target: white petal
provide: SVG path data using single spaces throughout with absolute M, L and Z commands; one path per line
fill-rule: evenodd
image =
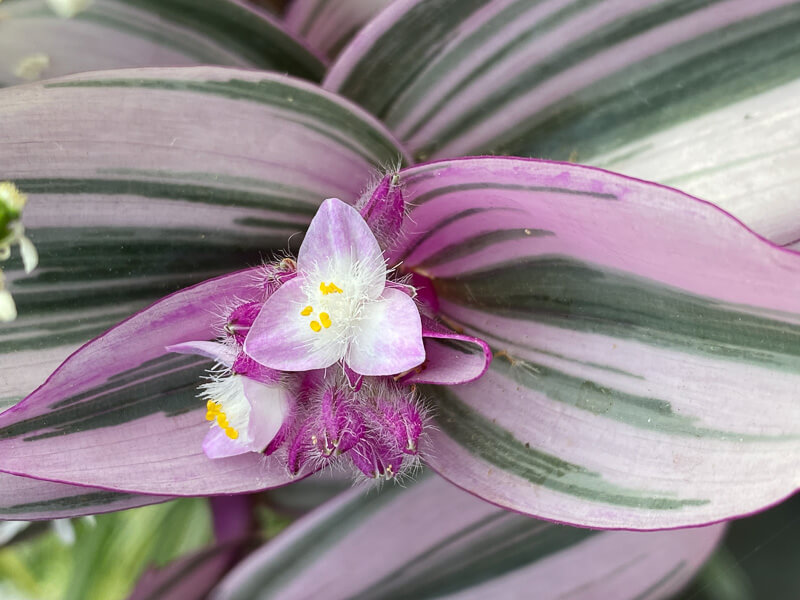
M 241 443 L 237 440 L 230 439 L 219 426 L 213 425 L 205 437 L 202 448 L 207 457 L 213 459 L 225 458 L 240 455 L 250 452 L 249 447 Z
M 169 352 L 198 355 L 210 358 L 230 369 L 237 357 L 237 350 L 227 345 L 216 342 L 204 341 L 190 341 L 167 346 L 165 349 Z
M 38 253 L 34 245 L 29 238 L 23 235 L 19 239 L 19 246 L 25 272 L 29 273 L 35 269 L 38 264 Z
M 379 300 L 367 303 L 364 307 L 359 327 L 350 344 L 346 359 L 347 364 L 356 372 L 368 376 L 390 375 L 402 372 L 421 364 L 426 357 L 422 337 L 421 319 L 415 302 L 401 290 L 387 287 Z
M 346 345 L 333 329 L 312 330 L 310 324 L 314 317 L 301 315 L 308 300 L 303 288 L 303 279 L 299 276 L 280 287 L 277 291 L 270 296 L 253 324 L 245 340 L 244 349 L 248 355 L 261 364 L 273 369 L 284 371 L 305 371 L 326 368 L 334 364 L 344 356 Z
M 370 299 L 377 299 L 385 287 L 386 271 L 384 257 L 379 244 L 369 227 L 356 209 L 336 198 L 329 198 L 323 202 L 308 229 L 298 254 L 297 268 L 299 273 L 308 275 L 315 280 L 311 282 L 315 287 L 322 283 L 334 283 L 348 294 L 356 296 L 364 295 Z
M 0 322 L 6 322 L 13 321 L 17 316 L 17 311 L 15 303 L 12 296 L 8 290 L 0 289 Z
M 274 384 L 266 385 L 251 379 L 245 379 L 243 383 L 244 391 L 251 408 L 248 437 L 252 440 L 250 444 L 251 450 L 255 452 L 262 452 L 278 433 L 286 418 L 289 410 L 290 395 L 282 385 Z

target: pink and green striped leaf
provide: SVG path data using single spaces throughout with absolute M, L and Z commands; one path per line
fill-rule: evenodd
M 294 0 L 288 8 L 285 18 L 286 28 L 306 41 L 321 54 L 333 59 L 360 29 L 392 1 L 390 0 Z
M 168 495 L 204 495 L 250 491 L 283 485 L 294 480 L 280 460 L 254 453 L 211 461 L 201 447 L 209 426 L 205 418 L 205 403 L 197 397 L 199 387 L 213 362 L 202 357 L 169 353 L 165 347 L 183 342 L 210 338 L 220 326 L 219 308 L 234 301 L 263 301 L 263 282 L 257 278 L 258 269 L 250 269 L 204 282 L 163 299 L 90 342 L 70 357 L 38 390 L 0 416 L 0 471 L 65 483 L 72 483 L 126 492 Z
M 95 514 L 127 509 L 167 501 L 170 497 L 148 496 L 119 493 L 110 491 L 55 483 L 0 473 L 0 520 L 46 520 Z
M 23 61 L 32 56 L 44 55 L 46 62 L 41 70 L 32 70 L 27 78 L 52 78 L 79 72 L 128 67 L 187 66 L 210 64 L 271 70 L 319 81 L 325 68 L 318 58 L 268 14 L 250 4 L 236 0 L 94 0 L 86 10 L 69 19 L 62 18 L 49 8 L 45 0 L 5 0 L 0 10 L 0 87 L 24 83 Z
M 511 598 L 534 597 L 540 600 L 610 598 L 621 600 L 669 598 L 687 582 L 716 546 L 724 529 L 721 525 L 667 532 L 603 532 L 550 524 L 493 507 L 431 475 L 406 487 L 395 486 L 368 494 L 356 489 L 330 501 L 296 523 L 236 567 L 210 597 L 216 600 L 252 600 L 277 597 L 288 600 L 315 597 L 361 599 L 440 598 Z
M 428 463 L 447 479 L 493 503 L 542 518 L 592 527 L 658 529 L 709 523 L 757 510 L 785 498 L 800 487 L 800 259 L 800 255 L 770 244 L 715 207 L 671 189 L 586 167 L 500 157 L 433 163 L 401 172 L 414 226 L 404 251 L 404 268 L 430 277 L 446 320 L 487 341 L 495 353 L 489 372 L 476 382 L 455 387 L 426 387 L 437 414 Z
M 397 0 L 357 36 L 327 73 L 325 86 L 355 100 L 382 119 L 421 159 L 480 154 L 509 154 L 590 164 L 681 188 L 723 207 L 775 242 L 786 245 L 800 239 L 800 203 L 796 201 L 797 168 L 800 157 L 800 4 L 795 0 L 640 0 L 546 0 Z
M 288 238 L 304 229 L 322 199 L 333 196 L 354 200 L 382 165 L 396 164 L 404 155 L 382 126 L 360 109 L 307 83 L 283 76 L 244 70 L 207 68 L 122 70 L 74 76 L 60 80 L 0 90 L 0 178 L 14 181 L 30 198 L 22 219 L 40 254 L 39 269 L 26 276 L 17 257 L 3 265 L 20 314 L 14 323 L 0 325 L 0 399 L 17 400 L 34 389 L 64 358 L 81 344 L 163 295 L 209 277 L 261 263 L 276 249 L 285 249 Z

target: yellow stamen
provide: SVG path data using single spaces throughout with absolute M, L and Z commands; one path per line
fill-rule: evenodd
M 238 439 L 239 435 L 238 431 L 232 427 L 230 425 L 220 403 L 213 400 L 208 400 L 206 418 L 209 421 L 216 421 L 219 426 L 228 437 L 233 440 Z
M 333 293 L 343 293 L 343 290 L 337 286 L 332 282 L 327 285 L 323 281 L 320 285 L 320 290 L 324 296 Z
M 313 307 L 309 305 L 310 306 L 306 306 L 301 312 L 301 316 L 309 316 L 313 311 Z
M 220 404 L 212 400 L 207 401 L 207 407 L 206 420 L 210 421 L 214 421 L 217 417 L 220 412 Z
M 323 327 L 327 329 L 331 326 L 331 320 L 329 315 L 325 312 L 321 312 L 319 315 L 319 319 Z
M 315 332 L 319 332 L 322 328 L 322 327 L 318 321 L 314 320 L 310 324 L 311 329 Z

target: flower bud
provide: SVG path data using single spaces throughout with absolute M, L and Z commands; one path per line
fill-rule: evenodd
M 254 360 L 243 352 L 240 352 L 231 367 L 232 372 L 240 374 L 265 384 L 277 383 L 281 376 L 280 372 L 264 366 Z
M 375 432 L 362 438 L 347 454 L 354 465 L 368 478 L 375 479 L 382 477 L 388 480 L 393 478 L 401 472 L 403 465 L 404 455 L 393 441 L 382 436 Z
M 257 302 L 251 302 L 237 306 L 230 314 L 224 327 L 226 333 L 230 336 L 241 346 L 244 342 L 245 338 L 262 307 L 262 304 Z
M 364 423 L 362 418 L 359 414 L 354 402 L 343 389 L 329 388 L 323 394 L 320 409 L 321 430 L 318 435 L 318 448 L 325 457 L 345 452 L 351 449 L 364 435 Z
M 297 475 L 304 467 L 307 464 L 313 460 L 315 456 L 315 448 L 312 440 L 313 418 L 309 417 L 301 423 L 299 427 L 291 439 L 288 447 L 287 466 L 289 470 L 293 475 Z
M 384 177 L 368 199 L 360 201 L 356 207 L 372 231 L 381 246 L 385 250 L 392 248 L 397 244 L 405 216 L 405 201 L 399 185 L 399 175 L 395 173 Z
M 405 454 L 416 455 L 418 451 L 418 442 L 423 431 L 424 415 L 422 410 L 418 407 L 413 398 L 406 398 L 401 397 L 392 399 L 382 399 L 378 401 L 377 412 L 385 430 L 399 449 Z

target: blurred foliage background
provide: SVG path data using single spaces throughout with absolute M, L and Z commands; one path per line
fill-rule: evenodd
M 0 551 L 0 599 L 5 600 L 121 600 L 127 598 L 145 569 L 164 566 L 175 559 L 213 543 L 212 518 L 208 500 L 199 498 L 178 500 L 163 504 L 98 516 L 94 525 L 75 519 L 76 540 L 73 546 L 66 545 L 50 527 L 40 524 L 26 530 Z M 731 525 L 723 545 L 678 600 L 798 600 L 800 593 L 800 494 L 792 499 L 763 513 L 737 521 Z M 291 522 L 293 498 L 262 495 L 262 502 L 256 504 L 260 538 L 267 540 L 276 535 Z
M 73 520 L 77 538 L 73 546 L 66 545 L 50 528 L 39 529 L 40 535 L 13 542 L 0 551 L 0 599 L 9 600 L 20 598 L 42 600 L 113 600 L 126 598 L 141 574 L 149 566 L 163 566 L 176 558 L 206 545 L 212 541 L 211 516 L 207 500 L 198 498 L 181 500 L 105 515 L 98 515 L 94 526 L 80 520 Z

